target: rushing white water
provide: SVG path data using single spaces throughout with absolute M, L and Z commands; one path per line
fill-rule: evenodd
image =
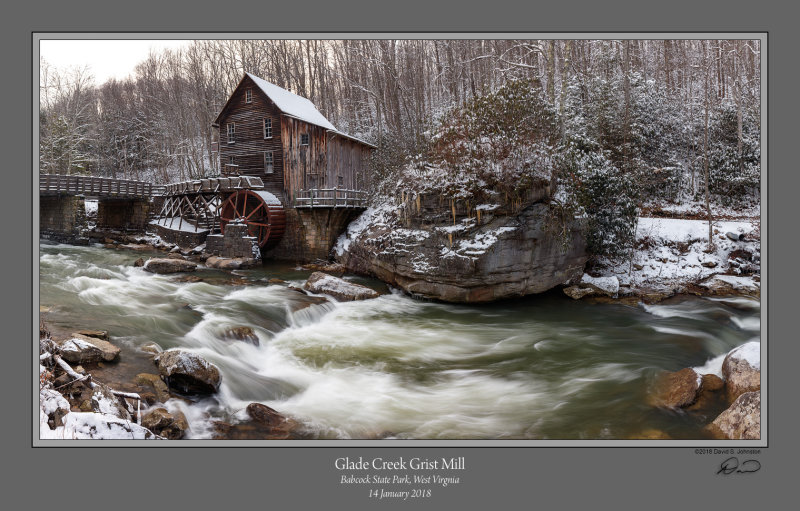
M 395 291 L 372 300 L 342 303 L 321 301 L 280 285 L 268 285 L 265 281 L 276 276 L 299 286 L 308 274 L 279 264 L 236 273 L 254 284 L 247 286 L 225 284 L 228 274 L 214 270 L 200 270 L 201 282 L 184 282 L 177 276 L 152 275 L 130 265 L 141 253 L 59 245 L 42 245 L 40 258 L 41 302 L 53 310 L 45 318 L 59 329 L 89 328 L 106 329 L 123 349 L 123 359 L 134 365 L 128 372 L 157 372 L 139 348 L 149 342 L 193 350 L 220 368 L 223 382 L 217 395 L 192 402 L 171 398 L 166 407 L 184 412 L 191 426 L 190 438 L 214 437 L 213 420 L 247 421 L 246 405 L 258 401 L 300 421 L 311 438 L 624 438 L 648 428 L 664 429 L 677 437 L 692 437 L 700 429 L 695 423 L 648 408 L 644 398 L 649 380 L 657 371 L 696 367 L 701 372 L 717 372 L 725 353 L 751 339 L 760 326 L 758 301 L 735 298 L 732 303 L 694 298 L 641 307 L 577 303 L 557 293 L 478 307 L 417 301 Z M 226 329 L 249 326 L 258 338 L 258 345 L 223 339 Z

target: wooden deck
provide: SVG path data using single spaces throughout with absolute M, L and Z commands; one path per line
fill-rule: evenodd
M 164 195 L 169 196 L 203 194 L 222 192 L 232 192 L 237 190 L 246 189 L 260 190 L 264 188 L 264 183 L 259 177 L 247 176 L 242 176 L 238 177 L 224 177 L 194 180 L 167 184 L 164 188 Z
M 365 209 L 367 206 L 367 193 L 362 190 L 354 190 L 346 189 L 333 188 L 329 189 L 313 189 L 299 190 L 295 199 L 295 208 L 344 208 Z
M 67 195 L 82 195 L 87 197 L 108 198 L 146 198 L 159 194 L 159 187 L 150 183 L 139 181 L 87 176 L 40 174 L 39 180 L 40 195 L 50 196 Z

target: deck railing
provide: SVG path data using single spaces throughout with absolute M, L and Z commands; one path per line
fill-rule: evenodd
M 154 185 L 148 182 L 98 177 L 51 174 L 40 174 L 39 179 L 40 194 L 56 194 L 79 195 L 102 197 L 151 197 L 154 193 Z
M 181 195 L 225 191 L 223 192 L 234 191 L 241 189 L 263 189 L 264 185 L 261 178 L 253 176 L 240 176 L 236 177 L 228 177 L 208 178 L 178 182 L 168 184 L 164 186 L 163 195 L 171 196 L 174 195 Z
M 296 208 L 367 208 L 367 195 L 365 191 L 361 190 L 353 190 L 336 188 L 324 189 L 315 188 L 313 189 L 299 190 L 294 200 Z

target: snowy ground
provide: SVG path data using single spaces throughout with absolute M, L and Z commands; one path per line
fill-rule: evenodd
M 636 245 L 632 255 L 614 260 L 604 259 L 592 270 L 602 276 L 616 276 L 622 285 L 634 288 L 644 288 L 676 290 L 687 284 L 700 284 L 711 276 L 718 275 L 717 279 L 741 290 L 751 291 L 759 288 L 760 264 L 760 223 L 758 217 L 751 220 L 719 221 L 712 225 L 713 248 L 709 251 L 708 240 L 708 222 L 704 220 L 640 217 L 637 224 Z M 725 233 L 744 234 L 743 241 L 733 241 Z
M 159 225 L 176 231 L 197 233 L 208 232 L 208 229 L 199 228 L 189 222 L 178 217 L 171 218 L 163 218 L 151 221 L 149 225 Z

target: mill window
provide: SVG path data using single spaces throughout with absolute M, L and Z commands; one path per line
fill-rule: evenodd
M 265 173 L 274 173 L 274 162 L 273 151 L 266 151 L 264 154 L 264 161 Z
M 263 122 L 263 126 L 264 138 L 267 139 L 272 138 L 272 119 L 270 118 L 265 118 Z
M 300 144 L 301 145 L 309 145 L 309 135 L 306 133 L 302 134 L 301 133 Z
M 227 126 L 227 140 L 228 144 L 232 144 L 235 143 L 235 123 L 228 123 Z
M 245 94 L 245 102 L 248 103 L 252 103 L 252 89 L 246 89 Z

